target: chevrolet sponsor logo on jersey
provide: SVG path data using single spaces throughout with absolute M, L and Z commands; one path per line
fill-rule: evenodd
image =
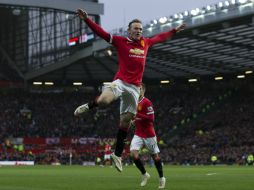
M 144 50 L 143 50 L 136 48 L 134 49 L 130 49 L 129 53 L 130 52 L 132 54 L 139 55 L 143 55 L 144 54 Z

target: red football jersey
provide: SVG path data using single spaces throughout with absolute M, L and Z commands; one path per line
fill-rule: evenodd
M 148 138 L 156 136 L 153 123 L 154 121 L 154 112 L 152 102 L 148 99 L 144 97 L 140 100 L 140 101 L 137 108 L 137 113 L 135 119 L 135 135 L 136 135 L 143 138 Z
M 142 37 L 139 41 L 133 41 L 127 37 L 119 36 L 113 36 L 111 35 L 90 19 L 88 17 L 85 21 L 92 30 L 99 36 L 116 47 L 118 54 L 119 64 L 118 62 L 119 67 L 118 71 L 113 79 L 120 79 L 125 82 L 131 84 L 135 85 L 140 86 L 142 80 L 148 49 L 153 45 L 164 41 L 171 37 L 176 31 L 175 29 L 165 32 L 158 34 L 151 38 L 146 38 Z
M 105 154 L 111 154 L 111 146 L 109 144 L 105 144 L 104 151 Z

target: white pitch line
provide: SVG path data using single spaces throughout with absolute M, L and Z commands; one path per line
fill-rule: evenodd
M 207 173 L 206 175 L 209 176 L 218 174 L 216 173 Z

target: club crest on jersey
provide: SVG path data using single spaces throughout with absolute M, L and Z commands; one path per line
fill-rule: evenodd
M 144 54 L 144 50 L 143 50 L 136 48 L 134 49 L 130 49 L 130 51 L 129 52 L 136 55 L 140 55 Z
M 145 44 L 144 40 L 141 40 L 140 43 L 143 48 L 145 45 Z
M 147 109 L 149 110 L 147 111 L 153 111 L 153 107 L 151 106 L 150 105 Z
M 142 110 L 142 106 L 140 105 L 138 105 L 137 110 L 140 111 Z

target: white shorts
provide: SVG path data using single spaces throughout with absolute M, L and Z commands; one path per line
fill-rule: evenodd
M 132 139 L 130 147 L 130 151 L 135 150 L 139 151 L 143 146 L 144 145 L 145 145 L 147 149 L 148 149 L 151 154 L 156 154 L 160 152 L 157 142 L 157 138 L 156 137 L 146 138 L 142 138 L 136 135 L 134 135 L 133 139 Z
M 116 80 L 111 83 L 112 84 L 106 85 L 102 88 L 104 89 L 107 88 L 111 88 L 111 89 L 115 96 L 115 100 L 119 98 L 120 98 L 120 114 L 127 113 L 125 112 L 130 112 L 134 114 L 136 114 L 137 104 L 138 106 L 138 101 L 140 94 L 140 87 L 139 87 L 135 85 L 126 83 L 119 79 Z
M 104 154 L 104 160 L 112 159 L 111 158 L 111 154 Z

